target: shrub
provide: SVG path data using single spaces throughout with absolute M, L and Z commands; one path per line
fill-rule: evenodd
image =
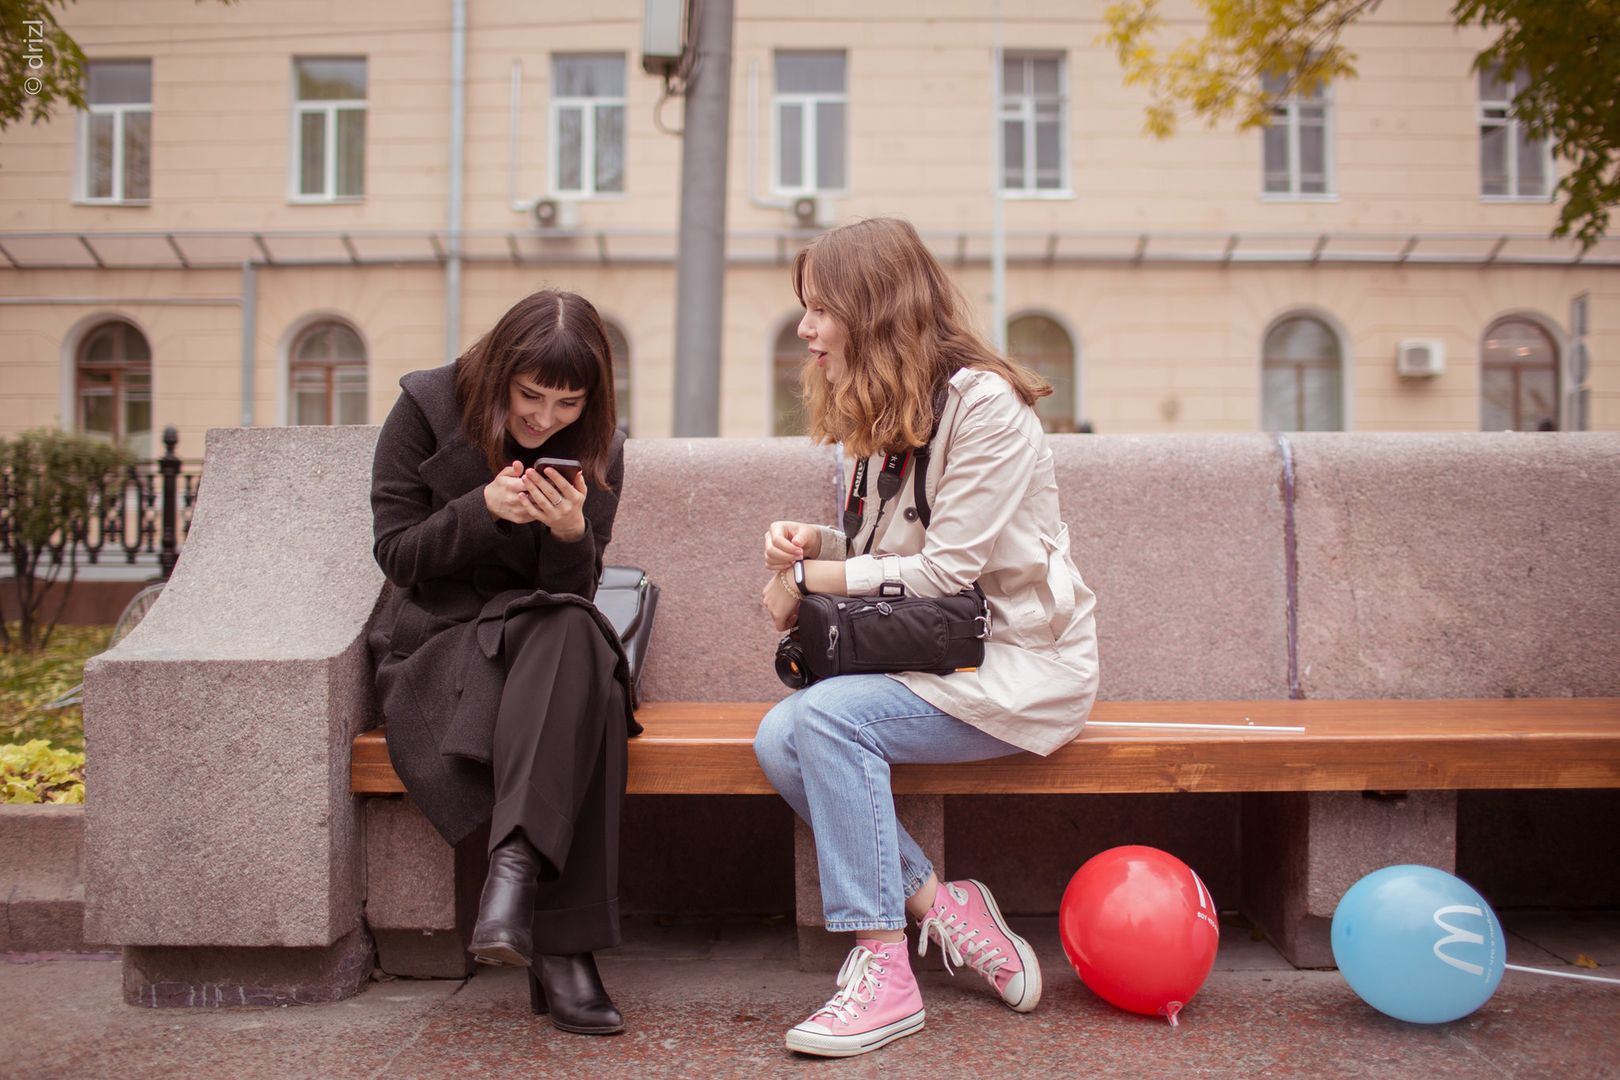
M 43 649 L 64 609 L 78 570 L 78 548 L 74 538 L 82 536 L 92 515 L 101 511 L 132 459 L 126 451 L 88 436 L 41 428 L 0 441 L 0 501 L 11 557 L 19 623 L 18 643 L 25 649 Z M 62 585 L 54 613 L 44 612 L 47 590 L 60 581 Z M 0 619 L 0 646 L 12 646 L 11 634 Z M 66 547 L 66 558 L 59 561 L 44 557 Z
M 34 740 L 27 743 L 0 745 L 0 803 L 68 803 L 79 804 L 84 802 L 84 753 L 55 749 L 45 740 Z

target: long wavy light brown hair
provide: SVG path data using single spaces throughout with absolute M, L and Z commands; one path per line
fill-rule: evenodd
M 585 405 L 579 418 L 553 437 L 579 460 L 590 486 L 602 488 L 617 419 L 610 346 L 599 313 L 587 299 L 570 292 L 543 289 L 515 303 L 489 332 L 458 358 L 454 391 L 462 413 L 463 430 L 496 473 L 507 464 L 506 443 L 511 381 L 522 374 L 544 388 L 566 391 L 585 391 Z
M 814 362 L 807 361 L 802 374 L 803 397 L 809 412 L 809 435 L 818 442 L 841 442 L 856 456 L 922 447 L 933 425 L 933 398 L 936 388 L 962 367 L 986 369 L 1001 375 L 1027 405 L 1052 392 L 1052 387 L 1036 373 L 997 353 L 968 325 L 967 302 L 908 221 L 880 217 L 857 222 L 819 235 L 797 254 L 793 270 L 794 291 L 802 304 L 819 306 L 836 319 L 846 333 L 845 379 L 834 385 Z

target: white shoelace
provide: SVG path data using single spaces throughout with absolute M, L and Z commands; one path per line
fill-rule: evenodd
M 987 949 L 988 943 L 978 939 L 980 929 L 971 927 L 954 912 L 941 917 L 931 911 L 920 925 L 918 956 L 925 955 L 930 937 L 939 942 L 947 972 L 954 976 L 953 964 L 967 967 L 993 981 L 1000 969 L 1010 959 L 996 947 Z M 966 892 L 950 883 L 941 883 L 940 888 L 946 889 L 958 906 L 967 905 L 968 898 Z
M 880 976 L 886 972 L 878 956 L 864 946 L 856 946 L 847 957 L 835 979 L 841 988 L 823 1007 L 810 1017 L 810 1021 L 824 1015 L 830 1015 L 841 1024 L 853 1023 L 857 1012 L 863 1010 L 872 1003 L 882 985 Z

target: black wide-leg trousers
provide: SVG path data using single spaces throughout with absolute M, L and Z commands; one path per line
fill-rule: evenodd
M 490 835 L 490 851 L 519 828 L 544 858 L 533 931 L 536 954 L 563 955 L 616 946 L 620 939 L 618 900 L 619 829 L 626 774 L 626 727 L 622 688 L 613 675 L 618 658 L 589 612 L 571 603 L 526 609 L 508 616 L 503 627 L 504 660 L 507 672 L 495 728 L 492 759 L 495 799 Z

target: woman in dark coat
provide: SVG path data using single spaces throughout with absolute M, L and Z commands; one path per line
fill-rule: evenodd
M 563 1030 L 602 1035 L 622 1030 L 623 1020 L 602 985 L 592 953 L 619 941 L 617 894 L 619 812 L 624 790 L 626 734 L 639 731 L 628 706 L 627 663 L 612 627 L 592 604 L 622 485 L 623 436 L 616 429 L 610 350 L 600 318 L 591 303 L 570 292 L 542 291 L 521 300 L 468 352 L 449 366 L 410 373 L 379 437 L 373 473 L 374 554 L 393 588 L 371 639 L 391 761 L 417 805 L 451 845 L 490 822 L 490 862 L 470 951 L 482 962 L 529 967 L 531 1005 Z M 538 458 L 577 459 L 581 472 L 571 478 Z

